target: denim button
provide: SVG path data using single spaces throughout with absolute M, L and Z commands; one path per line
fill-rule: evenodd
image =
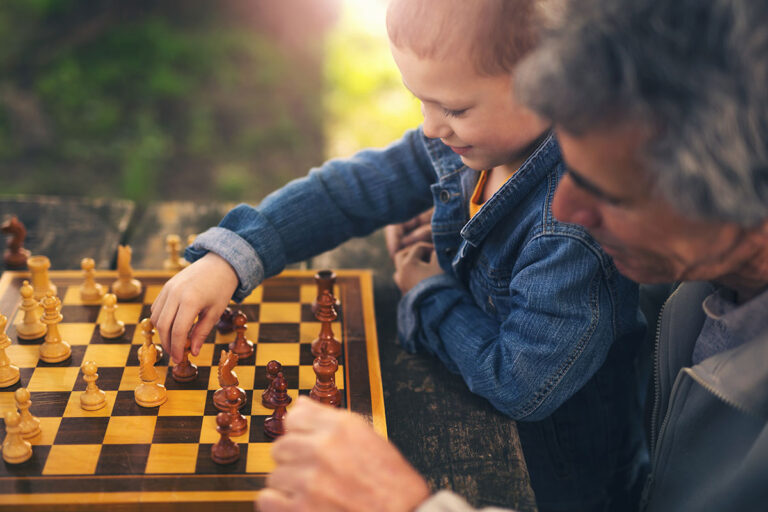
M 454 249 L 449 247 L 443 249 L 445 254 L 450 256 L 451 255 L 454 253 Z
M 439 199 L 444 203 L 446 203 L 450 201 L 451 197 L 450 193 L 446 190 L 444 189 L 440 191 Z

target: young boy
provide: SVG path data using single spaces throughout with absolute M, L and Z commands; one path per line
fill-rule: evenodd
M 581 227 L 556 222 L 551 213 L 551 197 L 564 170 L 558 147 L 545 122 L 514 101 L 511 72 L 521 56 L 535 44 L 531 20 L 536 1 L 394 0 L 390 5 L 388 23 L 392 52 L 406 86 L 421 102 L 425 123 L 385 149 L 362 151 L 348 160 L 332 160 L 266 197 L 257 208 L 241 204 L 226 215 L 219 225 L 198 236 L 186 255 L 195 262 L 169 281 L 152 306 L 152 319 L 165 346 L 178 361 L 189 333 L 195 355 L 230 299 L 241 300 L 265 278 L 278 274 L 287 263 L 304 259 L 390 223 L 401 222 L 434 206 L 432 225 L 435 263 L 419 265 L 417 254 L 399 265 L 410 280 L 398 311 L 400 339 L 406 349 L 430 351 L 463 377 L 470 389 L 488 399 L 498 409 L 516 419 L 533 487 L 541 510 L 625 510 L 633 497 L 643 461 L 641 421 L 631 361 L 645 328 L 638 311 L 636 286 L 619 276 L 611 261 Z

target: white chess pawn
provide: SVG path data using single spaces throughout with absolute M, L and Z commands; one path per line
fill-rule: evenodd
M 81 267 L 84 277 L 84 281 L 80 288 L 80 294 L 82 302 L 99 302 L 101 301 L 106 290 L 101 284 L 95 282 L 94 272 L 95 264 L 94 260 L 91 258 L 83 258 L 81 261 Z
M 150 348 L 155 350 L 157 354 L 156 361 L 161 359 L 164 353 L 162 348 L 160 345 L 153 342 L 153 337 L 156 331 L 150 319 L 149 318 L 145 318 L 140 321 L 139 325 L 144 341 L 143 345 L 137 350 L 140 359 L 142 351 Z
M 15 391 L 14 395 L 16 406 L 19 410 L 20 414 L 20 432 L 23 438 L 33 438 L 41 432 L 40 425 L 40 420 L 32 415 L 30 411 L 31 403 L 31 397 L 29 391 L 25 388 L 20 388 Z
M 103 408 L 106 404 L 106 396 L 105 392 L 99 389 L 95 383 L 98 378 L 97 367 L 96 363 L 92 361 L 86 361 L 82 367 L 83 377 L 87 384 L 87 388 L 80 396 L 81 407 L 86 410 L 97 410 Z
M 44 362 L 53 363 L 64 361 L 71 356 L 71 348 L 68 342 L 62 340 L 58 327 L 63 318 L 60 312 L 61 304 L 60 299 L 49 290 L 41 302 L 44 312 L 42 320 L 48 327 L 45 342 L 39 347 L 40 357 Z
M 31 444 L 23 438 L 20 432 L 20 416 L 18 412 L 14 410 L 6 412 L 4 417 L 6 430 L 7 433 L 2 446 L 2 454 L 3 458 L 7 463 L 14 464 L 20 464 L 30 459 L 33 453 Z
M 102 310 L 102 320 L 99 325 L 99 331 L 102 337 L 111 339 L 119 337 L 123 335 L 125 331 L 125 327 L 124 322 L 117 320 L 116 316 L 117 304 L 117 298 L 114 294 L 108 293 L 104 295 Z
M 11 341 L 9 337 L 6 333 L 7 319 L 4 315 L 0 314 L 0 388 L 11 386 L 20 380 L 20 372 L 18 367 L 11 364 L 5 349 L 11 345 Z
M 175 234 L 171 234 L 166 236 L 166 248 L 168 253 L 168 257 L 164 262 L 164 268 L 175 272 L 179 271 L 189 264 L 189 263 L 180 256 L 181 248 L 181 240 L 179 236 Z
M 39 303 L 33 296 L 33 287 L 25 279 L 20 289 L 22 300 L 19 308 L 23 313 L 22 322 L 16 324 L 16 329 L 18 338 L 26 340 L 42 338 L 47 333 L 47 327 L 40 319 L 41 308 Z

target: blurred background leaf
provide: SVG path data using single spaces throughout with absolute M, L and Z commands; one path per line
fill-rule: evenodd
M 195 200 L 256 201 L 267 193 L 329 157 L 347 155 L 363 147 L 384 145 L 419 123 L 418 105 L 402 86 L 387 46 L 383 0 L 222 0 L 215 2 L 200 0 L 132 0 L 4 0 L 0 4 L 0 179 L 2 194 L 45 194 L 122 197 L 142 203 L 154 200 Z

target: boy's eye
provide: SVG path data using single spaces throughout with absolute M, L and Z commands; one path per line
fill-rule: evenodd
M 448 109 L 443 109 L 444 115 L 447 117 L 459 117 L 466 113 L 467 109 L 454 110 Z

